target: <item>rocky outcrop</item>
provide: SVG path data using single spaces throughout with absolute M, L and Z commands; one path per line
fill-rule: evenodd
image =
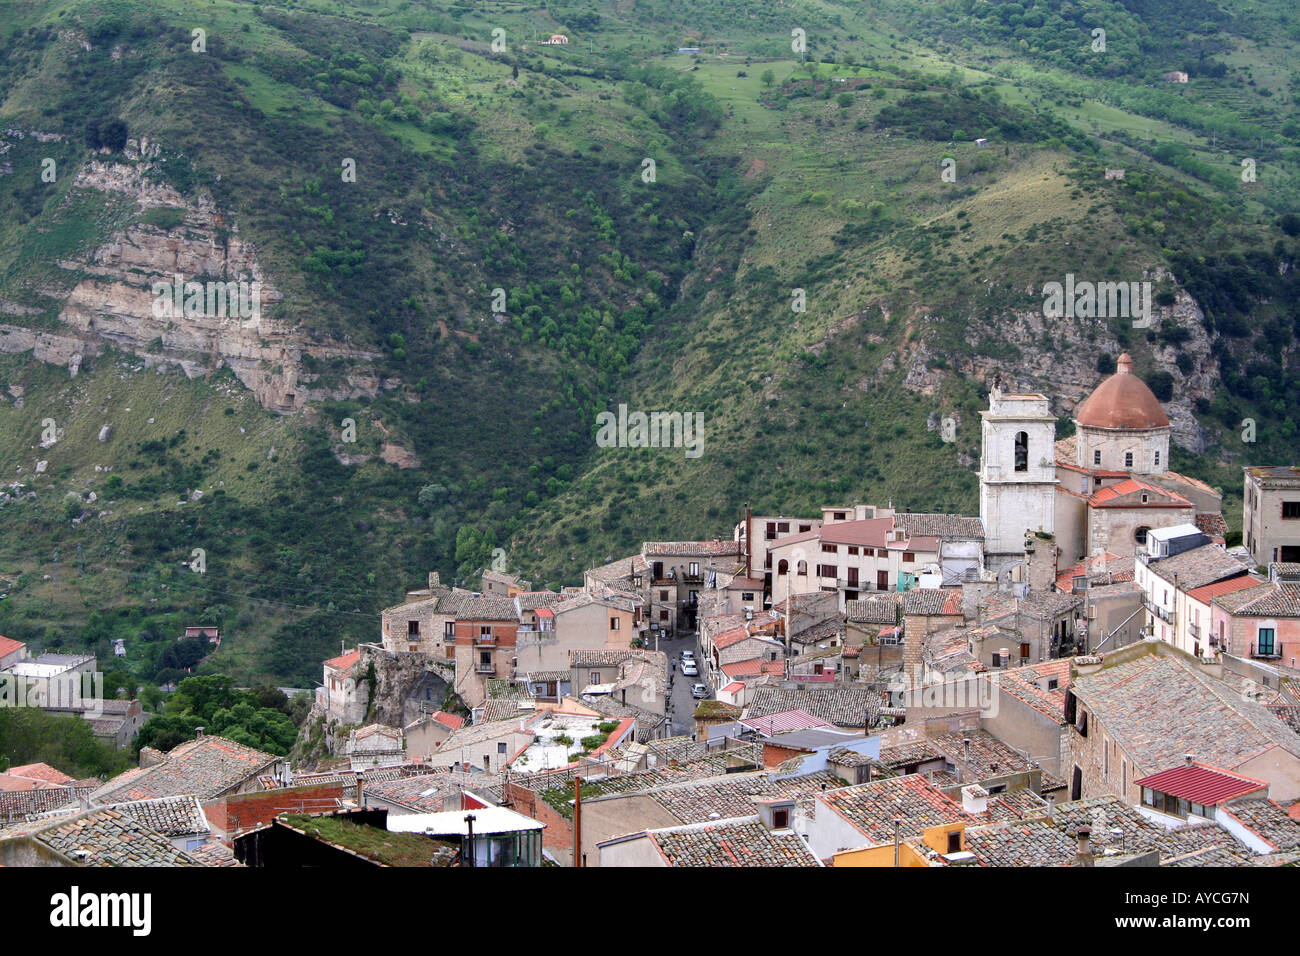
M 73 188 L 129 197 L 136 205 L 133 221 L 87 255 L 57 263 L 79 277 L 68 293 L 45 289 L 43 294 L 62 297 L 58 329 L 28 328 L 22 318 L 35 310 L 20 303 L 0 303 L 0 310 L 13 321 L 0 323 L 0 352 L 32 351 L 39 360 L 64 366 L 74 375 L 85 361 L 113 347 L 137 356 L 148 366 L 176 366 L 192 379 L 225 366 L 269 409 L 285 412 L 298 411 L 309 400 L 374 396 L 387 384 L 365 366 L 378 355 L 335 343 L 313 342 L 293 319 L 271 277 L 265 274 L 253 244 L 240 237 L 237 225 L 204 194 L 189 200 L 170 186 L 150 179 L 151 160 L 158 152 L 157 144 L 132 140 L 125 152 L 128 161 L 91 161 L 79 170 Z M 167 309 L 159 285 L 179 283 L 242 283 L 247 309 L 212 296 L 195 309 Z M 326 360 L 344 358 L 362 367 L 326 388 L 302 367 L 304 355 Z

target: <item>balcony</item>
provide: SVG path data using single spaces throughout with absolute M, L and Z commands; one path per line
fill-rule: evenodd
M 1142 600 L 1142 604 L 1153 616 L 1169 624 L 1173 624 L 1173 612 L 1160 606 L 1144 596 Z
M 1200 640 L 1202 636 L 1202 632 L 1199 624 L 1193 623 L 1188 623 L 1188 632 L 1193 639 Z
M 492 661 L 478 661 L 475 666 L 475 671 L 477 674 L 492 675 L 496 675 L 496 664 Z
M 1252 643 L 1250 646 L 1250 657 L 1256 659 L 1279 659 L 1282 657 L 1279 646 L 1273 643 L 1262 645 Z
M 482 646 L 493 647 L 498 645 L 499 641 L 496 635 L 490 634 L 479 634 L 474 637 L 473 642 L 474 646 Z

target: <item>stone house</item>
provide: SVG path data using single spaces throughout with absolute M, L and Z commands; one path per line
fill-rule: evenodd
M 454 625 L 455 645 L 455 691 L 469 708 L 478 707 L 486 698 L 486 681 L 500 677 L 508 677 L 513 673 L 517 633 L 519 628 L 518 611 L 513 601 L 502 597 L 472 596 L 461 600 Z
M 1257 466 L 1244 468 L 1243 523 L 1243 542 L 1250 551 L 1256 565 L 1263 567 L 1271 562 L 1300 562 L 1300 466 Z
M 405 740 L 402 730 L 380 724 L 372 724 L 350 731 L 346 745 L 346 752 L 351 770 L 356 771 L 399 765 L 405 761 Z
M 1214 646 L 1236 657 L 1275 662 L 1294 671 L 1300 654 L 1300 565 L 1271 563 L 1268 581 L 1211 599 L 1210 638 Z
M 359 648 L 323 662 L 323 685 L 316 690 L 317 705 L 324 711 L 326 719 L 345 724 L 358 724 L 364 719 L 367 699 L 365 693 L 358 691 L 357 674 L 361 656 Z
M 1221 666 L 1213 660 L 1199 660 L 1160 639 L 1147 639 L 1106 655 L 1074 659 L 1064 718 L 1070 726 L 1070 800 L 1114 793 L 1132 806 L 1142 802 L 1138 780 L 1182 763 L 1189 755 L 1196 761 L 1267 782 L 1274 798 L 1286 802 L 1300 797 L 1300 734 L 1247 694 L 1236 680 L 1226 680 Z

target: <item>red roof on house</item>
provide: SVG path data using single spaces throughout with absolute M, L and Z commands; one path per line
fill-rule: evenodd
M 1148 788 L 1206 806 L 1214 806 L 1260 790 L 1266 790 L 1268 786 L 1266 782 L 1206 765 L 1192 763 L 1162 771 L 1134 782 L 1139 786 Z
M 24 643 L 0 635 L 0 657 L 4 657 L 24 647 Z
M 464 719 L 459 716 L 440 711 L 432 714 L 433 720 L 454 730 L 461 729 L 464 725 Z
M 33 763 L 9 768 L 6 773 L 13 776 L 36 780 L 57 785 L 63 785 L 73 782 L 73 778 L 44 763 Z
M 1068 594 L 1072 591 L 1074 577 L 1107 572 L 1111 572 L 1114 583 L 1134 580 L 1133 558 L 1125 559 L 1109 551 L 1106 551 L 1088 558 L 1058 572 L 1055 584 L 1058 590 Z
M 325 661 L 323 666 L 336 670 L 345 670 L 350 668 L 359 662 L 360 656 L 359 650 L 355 650 L 341 656 Z
M 1268 582 L 1263 578 L 1249 574 L 1234 578 L 1215 582 L 1189 591 L 1188 596 L 1197 601 L 1208 604 L 1212 599 L 1222 595 L 1258 586 Z
M 729 663 L 721 666 L 721 671 L 729 678 L 733 679 L 748 676 L 757 676 L 761 674 L 784 674 L 784 661 L 765 661 L 758 658 L 748 660 Z
M 832 725 L 803 710 L 795 709 L 758 717 L 743 718 L 739 723 L 768 734 L 792 731 L 831 727 Z
M 553 609 L 548 607 L 544 607 L 536 609 L 536 616 L 540 618 L 555 618 L 555 613 Z
M 1131 477 L 1112 485 L 1102 487 L 1088 498 L 1090 507 L 1192 507 L 1191 502 L 1182 496 L 1140 480 Z M 1132 499 L 1125 501 L 1118 500 L 1130 496 L 1137 495 L 1142 492 L 1147 493 L 1148 500 L 1144 502 Z

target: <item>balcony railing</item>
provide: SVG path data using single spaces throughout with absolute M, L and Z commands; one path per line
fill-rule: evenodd
M 1282 655 L 1279 648 L 1275 643 L 1263 645 L 1252 643 L 1250 646 L 1250 657 L 1257 659 L 1279 659 Z
M 495 662 L 486 662 L 480 661 L 476 663 L 475 668 L 476 673 L 481 674 L 496 674 L 496 666 Z
M 1188 629 L 1189 633 L 1192 638 L 1199 640 L 1202 635 L 1199 624 L 1193 623 L 1188 623 Z

